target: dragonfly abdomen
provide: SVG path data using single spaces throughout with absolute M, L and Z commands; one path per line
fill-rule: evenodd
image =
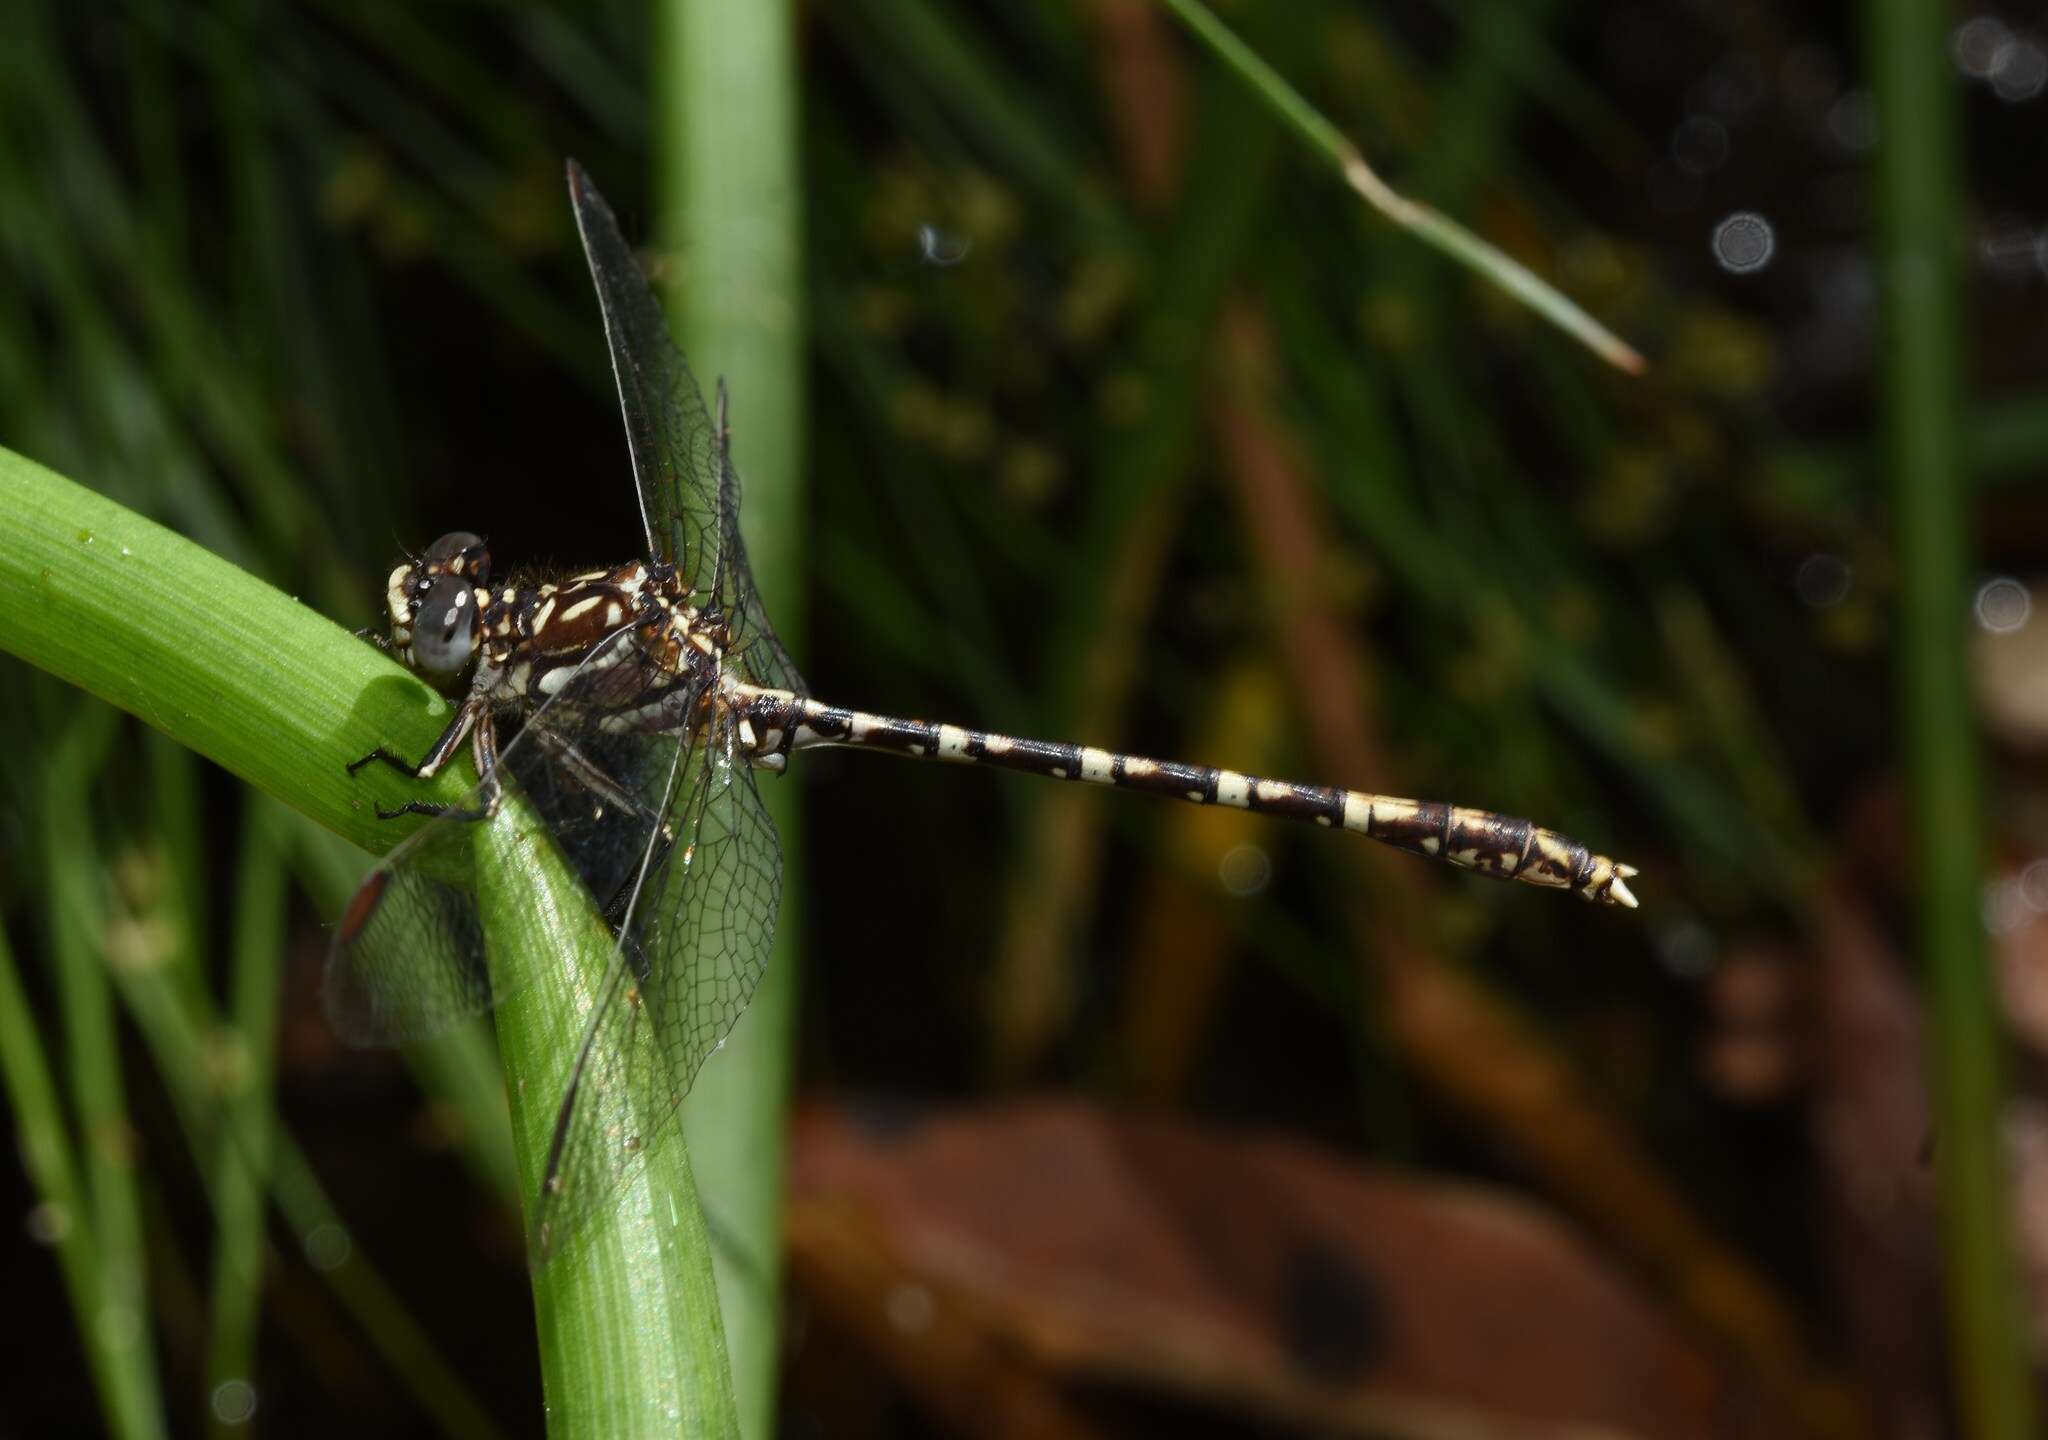
M 784 691 L 751 690 L 745 702 L 759 756 L 825 745 L 856 746 L 957 763 L 974 763 L 1133 790 L 1198 804 L 1222 805 L 1355 832 L 1394 847 L 1491 876 L 1572 891 L 1591 902 L 1636 905 L 1625 880 L 1637 872 L 1568 837 L 1524 819 L 1481 809 L 1266 778 L 1231 770 L 1142 757 L 1076 744 L 1019 738 L 950 725 L 834 707 Z

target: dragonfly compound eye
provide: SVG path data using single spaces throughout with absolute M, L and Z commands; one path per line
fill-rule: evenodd
M 411 649 L 417 667 L 431 677 L 453 677 L 467 666 L 474 648 L 478 616 L 474 593 L 465 581 L 451 574 L 430 581 L 414 615 Z
M 427 551 L 423 567 L 432 572 L 462 576 L 474 584 L 483 585 L 489 582 L 489 553 L 484 541 L 476 534 L 469 532 L 450 532 L 436 541 Z

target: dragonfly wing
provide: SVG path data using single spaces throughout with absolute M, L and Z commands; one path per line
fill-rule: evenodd
M 681 1101 L 656 1045 L 629 950 L 616 950 L 578 1050 L 571 1078 L 558 1109 L 540 1189 L 530 1217 L 529 1253 L 535 1266 L 546 1262 L 578 1234 L 640 1164 Z
M 746 1006 L 765 969 L 777 919 L 780 890 L 780 853 L 776 835 L 737 743 L 736 723 L 722 711 L 682 768 L 673 837 L 653 857 L 623 919 L 619 955 L 606 985 L 607 999 L 592 1016 L 558 1120 L 542 1189 L 535 1206 L 531 1239 L 535 1263 L 544 1262 L 581 1229 L 665 1136 L 705 1060 L 720 1047 Z
M 462 874 L 469 861 L 468 840 L 459 821 L 445 817 L 430 822 L 387 855 L 362 883 L 345 912 L 331 946 L 324 981 L 324 1004 L 333 1029 L 347 1043 L 364 1046 L 399 1043 L 436 1034 L 489 1007 L 495 999 L 486 968 L 482 934 L 472 891 L 446 877 Z M 481 801 L 481 791 L 472 791 L 470 801 Z
M 325 1004 L 336 1031 L 354 1045 L 396 1044 L 437 1034 L 516 992 L 529 976 L 490 977 L 471 877 L 471 816 L 490 805 L 489 786 L 479 782 L 452 814 L 432 819 L 385 856 L 357 890 L 336 930 L 325 972 Z M 596 725 L 593 704 L 615 686 L 649 685 L 657 679 L 628 628 L 595 646 L 560 692 L 536 710 L 499 754 L 498 773 L 517 787 L 601 909 L 612 917 L 660 827 L 665 784 L 675 766 L 676 740 L 664 734 L 606 735 Z
M 698 386 L 669 331 L 664 314 L 607 204 L 574 161 L 567 167 L 572 204 L 599 300 L 622 408 L 650 557 L 677 566 L 698 603 L 711 595 L 727 530 L 719 518 L 718 437 Z
M 714 582 L 716 598 L 731 624 L 732 640 L 726 663 L 736 666 L 750 683 L 808 695 L 809 689 L 772 626 L 758 597 L 739 524 L 741 481 L 732 459 L 728 393 L 722 381 L 717 388 L 717 408 L 720 523 L 723 528 L 719 571 Z
M 757 789 L 753 773 L 737 743 L 737 721 L 722 712 L 692 777 L 692 847 L 667 869 L 665 890 L 633 931 L 646 965 L 648 1000 L 667 1065 L 686 1092 L 706 1059 L 723 1044 L 764 974 L 778 919 L 781 888 L 781 853 L 776 830 Z

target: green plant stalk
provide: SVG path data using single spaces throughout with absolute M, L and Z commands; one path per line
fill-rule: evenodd
M 455 765 L 424 787 L 377 766 L 352 779 L 344 763 L 381 743 L 423 751 L 451 712 L 448 702 L 376 650 L 269 585 L 170 531 L 5 449 L 0 449 L 0 510 L 9 527 L 0 550 L 0 647 L 125 710 L 365 849 L 381 854 L 411 831 L 411 822 L 379 822 L 373 807 L 399 804 L 410 787 L 419 798 L 454 803 L 466 787 Z
M 742 514 L 754 575 L 786 644 L 801 657 L 804 625 L 802 483 L 807 412 L 798 83 L 794 5 L 787 0 L 670 0 L 657 8 L 653 89 L 656 96 L 656 191 L 660 235 L 675 246 L 686 282 L 675 296 L 680 335 L 701 374 L 723 375 L 730 387 L 737 462 L 746 481 Z M 768 972 L 717 1063 L 705 1066 L 685 1107 L 684 1120 L 715 1240 L 714 1255 L 743 1435 L 764 1438 L 775 1433 L 782 1184 L 795 1009 L 802 949 L 803 839 L 794 786 L 763 786 L 784 849 L 783 909 Z
M 86 1320 L 96 1309 L 99 1250 L 63 1113 L 55 1078 L 43 1049 L 32 1007 L 4 931 L 0 926 L 0 1076 L 4 1076 L 20 1152 L 36 1192 L 56 1226 L 52 1242 L 73 1310 L 79 1319 L 78 1332 L 103 1412 L 112 1416 L 120 1405 L 123 1380 Z
M 1899 572 L 1898 677 L 1906 768 L 1917 840 L 1918 932 L 1931 1000 L 1937 1168 L 1952 1377 L 1965 1435 L 2016 1439 L 2039 1435 L 2027 1337 L 2013 1257 L 2012 1192 L 2000 1140 L 2003 1040 L 1980 917 L 1985 855 L 1980 773 L 1966 644 L 1973 490 L 1961 427 L 1964 349 L 1958 83 L 1948 59 L 1949 7 L 1938 0 L 1866 0 L 1863 22 L 1880 138 L 1877 154 L 1877 238 L 1884 337 L 1879 390 Z
M 125 1003 L 170 1094 L 194 1162 L 213 1195 L 212 1167 L 223 1128 L 236 1133 L 237 1142 L 249 1150 L 268 1144 L 270 1192 L 288 1228 L 304 1244 L 309 1262 L 370 1343 L 441 1433 L 464 1440 L 494 1440 L 501 1433 L 367 1257 L 345 1238 L 346 1227 L 272 1107 L 268 1090 L 250 1092 L 247 1104 L 221 1105 L 209 1036 L 218 1034 L 222 1022 L 208 995 L 183 992 L 163 967 L 116 969 L 115 977 Z
M 78 714 L 48 758 L 43 795 L 43 851 L 48 871 L 46 897 L 50 936 L 89 1210 L 99 1258 L 88 1307 L 77 1315 L 81 1331 L 98 1350 L 112 1384 L 106 1421 L 111 1432 L 121 1437 L 151 1437 L 166 1434 L 151 1329 L 135 1138 L 128 1118 L 115 1013 L 103 940 L 94 920 L 104 916 L 102 864 L 77 796 L 88 792 L 103 762 L 118 718 L 101 706 L 66 701 Z
M 231 1126 L 219 1127 L 214 1188 L 217 1239 L 214 1251 L 209 1390 L 237 1378 L 253 1384 L 265 1250 L 264 1220 L 272 1144 L 269 1093 L 272 1085 L 285 947 L 286 879 L 273 802 L 252 792 L 243 810 L 241 854 L 235 878 L 235 915 L 232 935 L 229 1052 L 233 1058 L 219 1103 L 238 1112 Z M 211 1428 L 221 1432 L 235 1428 L 215 1416 Z
M 448 703 L 379 652 L 281 593 L 167 530 L 10 452 L 0 449 L 0 509 L 12 526 L 0 551 L 0 647 L 126 709 L 326 827 L 374 852 L 389 849 L 412 827 L 376 819 L 373 806 L 415 797 L 453 803 L 465 789 L 456 765 L 425 786 L 369 770 L 352 780 L 344 763 L 382 742 L 410 754 L 423 752 L 449 714 Z M 694 1276 L 689 1227 L 664 1233 L 663 1244 L 632 1254 L 608 1241 L 617 1220 L 601 1218 L 592 1223 L 587 1254 L 557 1256 L 535 1288 L 543 1335 L 558 1337 L 543 1355 L 552 1403 L 561 1405 L 563 1433 L 575 1434 L 581 1394 L 601 1382 L 610 1413 L 633 1412 L 658 1431 L 669 1412 L 716 1414 L 711 1400 L 645 1391 L 576 1339 L 589 1336 L 682 1336 L 708 1347 L 719 1320 Z M 505 1072 L 520 1079 L 565 1073 L 564 1056 L 527 1049 L 564 1038 L 547 1028 L 524 1023 L 499 1028 Z M 673 1365 L 640 1372 L 650 1388 L 689 1369 Z M 561 1268 L 571 1260 L 608 1273 L 567 1275 Z M 559 938 L 551 933 L 532 938 L 542 957 Z M 521 1154 L 522 1173 L 537 1175 L 538 1155 Z M 535 1143 L 531 1127 L 514 1131 L 520 1145 Z M 692 1192 L 683 1185 L 675 1203 L 689 1209 Z M 538 875 L 544 859 L 523 851 Z
M 1355 144 L 1198 0 L 1162 0 L 1201 42 L 1260 97 L 1289 130 L 1335 165 L 1347 184 L 1391 221 L 1524 304 L 1610 364 L 1632 375 L 1645 369 L 1644 358 L 1560 292 L 1509 256 L 1439 211 L 1398 194 L 1376 174 Z
M 735 1436 L 739 1433 L 707 1232 L 696 1198 L 685 1137 L 671 1133 L 625 1180 L 606 1223 L 592 1223 L 533 1274 L 543 1386 L 550 1437 Z M 617 951 L 610 932 L 521 800 L 509 795 L 478 838 L 478 893 L 494 980 L 524 974 L 528 983 L 498 1010 L 500 1045 L 505 1054 L 540 1058 L 511 1089 L 512 1121 L 523 1196 L 537 1196 L 561 1097 Z

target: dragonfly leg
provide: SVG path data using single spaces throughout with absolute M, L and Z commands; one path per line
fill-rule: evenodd
M 382 762 L 414 779 L 429 779 L 436 775 L 485 713 L 485 703 L 478 697 L 464 701 L 425 756 L 417 763 L 409 761 L 380 745 L 367 754 L 349 763 L 345 769 L 352 776 L 372 762 Z
M 480 702 L 466 702 L 425 759 L 414 767 L 381 747 L 349 767 L 351 772 L 373 760 L 381 760 L 416 778 L 427 779 L 439 771 L 467 733 L 471 740 L 480 781 L 473 805 L 456 806 L 413 800 L 394 808 L 377 807 L 378 818 L 390 821 L 410 814 L 431 817 L 447 816 L 462 820 L 484 820 L 495 812 L 500 797 L 495 726 Z

